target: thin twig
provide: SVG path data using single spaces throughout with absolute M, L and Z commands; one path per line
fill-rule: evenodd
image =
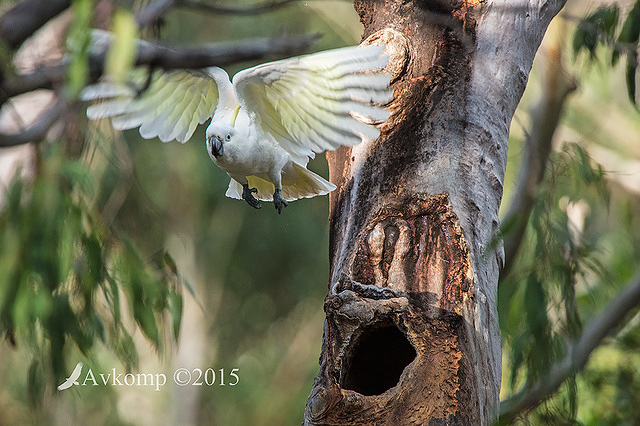
M 0 147 L 4 148 L 22 145 L 32 142 L 39 142 L 45 139 L 46 135 L 49 130 L 66 111 L 67 103 L 60 97 L 57 102 L 47 110 L 41 114 L 33 124 L 22 132 L 13 134 L 6 134 L 0 133 Z
M 592 352 L 601 344 L 602 340 L 616 328 L 623 324 L 628 313 L 640 304 L 640 274 L 638 274 L 622 292 L 602 310 L 600 314 L 587 326 L 579 339 L 570 348 L 568 355 L 551 370 L 546 380 L 542 380 L 520 391 L 511 397 L 501 402 L 500 407 L 500 424 L 507 424 L 521 414 L 534 408 L 553 395 L 563 382 L 584 368 Z
M 230 15 L 254 15 L 274 11 L 283 8 L 292 4 L 304 1 L 305 3 L 312 0 L 288 0 L 268 1 L 251 5 L 234 7 L 222 6 L 215 4 L 204 3 L 196 0 L 177 0 L 176 6 L 215 14 Z
M 158 20 L 161 16 L 164 13 L 170 8 L 176 5 L 176 0 L 158 0 L 149 4 L 140 11 L 136 16 L 136 21 L 141 28 L 145 27 L 152 24 Z
M 250 39 L 231 43 L 220 43 L 206 47 L 189 49 L 183 48 L 169 48 L 149 43 L 144 43 L 144 47 L 140 49 L 136 64 L 142 66 L 148 65 L 168 69 L 181 68 L 185 69 L 202 68 L 210 66 L 224 66 L 244 61 L 293 56 L 307 51 L 312 44 L 319 36 L 314 34 L 304 36 Z M 0 82 L 0 92 L 9 98 L 38 89 L 51 89 L 62 86 L 66 78 L 65 61 L 63 63 L 43 68 L 29 74 L 15 76 Z M 91 81 L 96 81 L 102 73 L 105 56 L 103 52 L 93 57 Z
M 286 57 L 296 55 L 306 51 L 319 38 L 318 34 L 303 36 L 267 38 L 260 38 L 236 42 L 218 43 L 213 46 L 207 47 L 187 49 L 175 49 L 157 45 L 149 44 L 147 48 L 139 49 L 136 65 L 149 65 L 166 69 L 172 69 L 181 68 L 185 69 L 202 68 L 213 66 L 223 66 L 238 62 L 262 59 L 266 57 Z
M 118 180 L 115 187 L 111 192 L 107 200 L 102 209 L 101 216 L 104 223 L 110 226 L 116 217 L 119 211 L 123 205 L 129 193 L 133 183 L 133 179 L 135 175 L 135 167 L 131 153 L 122 136 L 114 139 L 114 148 L 118 164 L 119 173 Z

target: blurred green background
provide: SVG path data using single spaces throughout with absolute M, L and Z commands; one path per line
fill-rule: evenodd
M 295 201 L 279 216 L 269 202 L 260 210 L 251 209 L 243 202 L 223 197 L 230 179 L 210 161 L 204 147 L 204 125 L 187 144 L 141 140 L 136 131 L 115 132 L 108 123 L 87 123 L 80 106 L 77 119 L 85 146 L 75 160 L 65 139 L 41 146 L 42 193 L 85 185 L 79 197 L 57 203 L 64 213 L 68 202 L 98 214 L 113 240 L 128 239 L 148 273 L 155 277 L 139 293 L 126 291 L 122 303 L 162 283 L 174 260 L 178 273 L 169 280 L 182 289 L 182 322 L 177 342 L 172 339 L 171 327 L 160 320 L 157 340 L 123 309 L 122 322 L 132 340 L 100 339 L 85 347 L 65 341 L 63 365 L 67 375 L 80 360 L 97 374 L 129 371 L 167 374 L 167 384 L 159 391 L 143 386 L 77 386 L 60 393 L 48 390 L 32 363 L 46 344 L 46 336 L 23 340 L 18 326 L 15 345 L 7 337 L 0 347 L 0 425 L 35 424 L 114 424 L 287 425 L 300 424 L 308 394 L 318 369 L 324 316 L 322 308 L 328 280 L 328 200 L 326 196 Z M 516 187 L 531 107 L 545 89 L 539 64 L 550 49 L 561 49 L 566 70 L 578 80 L 579 89 L 570 96 L 554 141 L 554 151 L 521 255 L 500 290 L 500 315 L 504 341 L 503 398 L 540 374 L 563 352 L 562 342 L 602 309 L 637 271 L 640 257 L 640 116 L 627 98 L 622 68 L 607 65 L 607 50 L 603 47 L 594 61 L 569 50 L 576 20 L 602 3 L 570 0 L 563 17 L 557 19 L 540 51 L 525 94 L 512 124 L 503 209 L 507 209 Z M 640 414 L 640 331 L 636 316 L 607 340 L 577 379 L 523 421 L 533 424 L 636 424 Z M 359 43 L 362 27 L 349 1 L 299 1 L 273 12 L 251 16 L 214 15 L 176 8 L 165 15 L 158 37 L 165 43 L 188 45 L 282 34 L 323 33 L 313 51 Z M 4 244 L 23 240 L 22 250 L 35 250 L 54 235 L 43 232 L 22 240 L 19 232 L 32 232 L 29 219 L 53 226 L 69 222 L 71 215 L 48 222 L 51 205 L 28 199 L 17 206 L 32 205 L 32 216 L 3 213 L 0 234 Z M 197 369 L 229 372 L 238 368 L 238 385 L 191 386 L 177 387 L 171 378 L 177 368 Z M 564 308 L 566 278 L 575 292 L 573 311 Z M 321 154 L 308 167 L 326 177 L 326 162 Z M 5 245 L 0 274 L 10 276 L 9 247 Z M 105 266 L 114 276 L 125 273 L 123 262 Z M 108 317 L 113 308 L 98 297 L 97 305 L 106 304 L 99 318 Z M 119 3 L 124 9 L 136 11 L 144 2 Z M 253 64 L 245 63 L 227 69 L 230 75 Z M 79 214 L 79 222 L 90 222 L 92 214 Z M 251 3 L 241 0 L 227 5 L 238 6 Z M 127 355 L 135 347 L 138 356 Z M 166 260 L 159 269 L 157 258 Z M 632 3 L 619 2 L 628 9 Z

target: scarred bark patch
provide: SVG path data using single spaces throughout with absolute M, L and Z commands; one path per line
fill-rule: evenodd
M 309 424 L 353 425 L 358 424 L 420 424 L 421 419 L 439 419 L 440 424 L 465 424 L 476 416 L 478 407 L 467 394 L 473 364 L 465 354 L 468 349 L 461 306 L 473 295 L 473 282 L 467 246 L 456 216 L 451 209 L 447 195 L 415 196 L 399 205 L 382 208 L 359 237 L 358 249 L 353 257 L 350 275 L 342 274 L 325 300 L 327 346 L 322 350 L 321 369 L 308 402 L 305 417 Z
M 415 197 L 404 204 L 402 208 L 385 208 L 376 215 L 362 234 L 352 267 L 352 279 L 360 283 L 382 287 L 387 287 L 395 291 L 416 294 L 428 294 L 433 300 L 430 305 L 434 308 L 462 315 L 463 298 L 473 294 L 471 265 L 469 259 L 469 251 L 457 219 L 451 208 L 446 194 L 423 198 Z

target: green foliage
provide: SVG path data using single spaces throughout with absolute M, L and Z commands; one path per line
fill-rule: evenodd
M 126 323 L 131 317 L 156 348 L 162 348 L 163 339 L 160 328 L 165 321 L 172 321 L 173 338 L 177 338 L 181 315 L 181 291 L 175 272 L 161 265 L 154 267 L 145 262 L 133 244 L 125 239 L 118 240 L 101 222 L 91 201 L 97 189 L 90 173 L 80 161 L 64 159 L 59 150 L 51 147 L 44 152 L 37 175 L 29 182 L 17 177 L 8 189 L 6 203 L 0 215 L 0 332 L 16 345 L 27 347 L 32 358 L 28 372 L 29 390 L 32 402 L 38 402 L 47 391 L 51 390 L 68 375 L 70 366 L 78 361 L 69 355 L 76 350 L 88 358 L 98 343 L 104 344 L 114 352 L 128 370 L 137 366 L 136 349 Z M 123 302 L 129 303 L 123 311 Z
M 167 390 L 162 389 L 160 402 L 149 402 L 149 409 L 135 409 L 144 420 L 129 420 L 135 424 L 155 424 L 148 418 L 157 412 L 166 414 L 182 408 L 179 404 L 185 394 L 198 393 L 192 414 L 203 424 L 267 425 L 300 423 L 309 391 L 317 370 L 317 357 L 320 350 L 323 318 L 322 301 L 326 293 L 328 270 L 327 196 L 290 203 L 281 216 L 276 213 L 271 203 L 264 203 L 262 210 L 253 210 L 243 202 L 224 197 L 230 178 L 212 164 L 204 149 L 204 128 L 199 129 L 189 143 L 183 145 L 141 140 L 137 131 L 114 133 L 106 122 L 87 151 L 93 151 L 91 167 L 96 176 L 95 206 L 106 206 L 124 186 L 125 196 L 110 220 L 110 228 L 118 230 L 118 236 L 126 235 L 131 242 L 110 241 L 112 279 L 104 285 L 105 298 L 120 297 L 121 312 L 113 312 L 113 317 L 123 321 L 137 319 L 140 329 L 151 342 L 171 330 L 176 335 L 180 326 L 180 313 L 185 313 L 181 349 L 198 361 L 197 368 L 229 371 L 239 367 L 240 383 L 236 386 L 201 386 L 188 393 L 185 388 L 176 390 L 182 394 L 167 404 Z M 168 13 L 161 34 L 166 44 L 189 44 L 250 37 L 266 37 L 284 32 L 299 33 L 322 32 L 326 34 L 314 50 L 357 43 L 357 38 L 347 39 L 344 26 L 316 19 L 313 5 L 306 7 L 301 4 L 277 12 L 253 17 L 215 16 L 177 8 Z M 184 300 L 176 292 L 165 300 L 150 290 L 146 295 L 140 295 L 140 288 L 155 275 L 137 276 L 142 273 L 130 263 L 139 264 L 145 257 L 149 262 L 174 282 L 178 268 L 184 273 L 186 263 L 193 283 L 193 298 L 186 294 Z M 84 421 L 92 418 L 98 424 L 113 424 L 105 414 L 92 415 L 85 387 L 75 392 L 65 391 L 64 398 L 74 401 L 73 407 L 64 406 L 61 397 L 55 401 L 56 407 Z M 136 348 L 142 352 L 144 347 L 128 333 L 113 338 L 104 345 L 126 364 Z M 158 313 L 151 308 L 162 305 L 174 321 L 161 327 Z M 332 17 L 337 9 L 349 10 L 356 25 L 357 19 L 350 3 L 326 6 Z M 327 170 L 321 155 L 309 167 L 327 177 Z M 171 382 L 174 359 L 164 359 L 161 367 Z M 156 371 L 157 363 L 150 367 L 140 355 L 140 371 Z M 127 174 L 125 162 L 135 166 L 135 173 Z M 125 409 L 122 416 L 135 419 L 135 414 Z M 189 317 L 195 310 L 200 319 L 195 323 Z M 143 398 L 144 390 L 135 389 L 136 397 Z M 133 243 L 141 249 L 130 254 Z M 202 336 L 192 329 L 205 329 Z M 142 253 L 156 253 L 151 259 Z M 121 389 L 112 389 L 117 398 Z M 106 400 L 114 403 L 112 394 Z
M 574 34 L 573 43 L 573 48 L 575 55 L 584 50 L 588 52 L 592 60 L 596 58 L 596 48 L 599 42 L 606 42 L 613 39 L 618 22 L 619 16 L 619 8 L 617 4 L 610 5 L 601 7 L 594 12 L 583 19 L 578 25 Z
M 632 102 L 636 103 L 636 74 L 638 63 L 637 47 L 640 36 L 640 0 L 637 0 L 622 26 L 618 39 L 618 43 L 631 46 L 627 54 L 627 62 L 625 70 L 625 74 L 629 97 Z M 612 65 L 617 61 L 617 57 L 612 57 Z
M 612 344 L 605 347 L 594 355 L 594 362 L 598 367 L 587 368 L 581 375 L 582 383 L 589 388 L 591 392 L 584 392 L 584 405 L 589 407 L 589 410 L 583 410 L 584 425 L 603 425 L 612 426 L 637 424 L 637 420 L 640 415 L 640 376 L 637 367 L 640 363 L 640 357 L 638 356 L 637 345 L 622 351 L 616 349 Z
M 505 368 L 509 375 L 508 388 L 513 391 L 547 378 L 552 367 L 566 356 L 570 345 L 580 336 L 585 316 L 582 304 L 592 296 L 585 283 L 594 279 L 604 280 L 608 278 L 601 264 L 602 253 L 599 243 L 605 230 L 594 224 L 594 215 L 582 216 L 585 209 L 590 209 L 591 213 L 606 214 L 610 201 L 606 177 L 601 166 L 594 162 L 578 144 L 567 144 L 563 151 L 552 155 L 549 176 L 540 187 L 536 204 L 532 213 L 526 238 L 531 239 L 518 258 L 512 272 L 499 289 L 499 317 L 509 361 Z M 577 414 L 577 385 L 574 377 L 565 384 L 562 397 L 531 414 L 535 424 L 570 424 Z
M 68 96 L 74 99 L 85 86 L 89 80 L 89 56 L 90 34 L 89 30 L 93 16 L 95 5 L 93 0 L 75 0 L 72 4 L 74 15 L 67 39 L 67 45 L 71 58 L 67 68 L 67 81 L 65 86 Z
M 640 0 L 637 0 L 622 23 L 620 22 L 619 9 L 617 4 L 601 6 L 581 21 L 574 34 L 573 43 L 573 52 L 577 55 L 584 50 L 589 53 L 591 60 L 596 59 L 596 50 L 600 44 L 607 46 L 612 49 L 610 63 L 612 67 L 618 63 L 620 55 L 626 55 L 625 78 L 629 100 L 637 107 L 636 94 L 636 82 L 638 63 L 637 49 L 640 38 Z

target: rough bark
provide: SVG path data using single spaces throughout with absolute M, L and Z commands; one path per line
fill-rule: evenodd
M 325 306 L 326 318 L 320 369 L 305 410 L 304 424 L 488 424 L 495 418 L 501 375 L 500 336 L 496 314 L 496 292 L 499 272 L 504 257 L 501 245 L 494 243 L 506 161 L 509 124 L 525 86 L 534 56 L 548 23 L 565 2 L 559 1 L 448 1 L 355 0 L 355 7 L 360 15 L 368 42 L 385 42 L 390 48 L 395 92 L 391 116 L 377 141 L 328 153 L 331 180 L 339 187 L 330 197 L 330 246 L 331 274 Z

